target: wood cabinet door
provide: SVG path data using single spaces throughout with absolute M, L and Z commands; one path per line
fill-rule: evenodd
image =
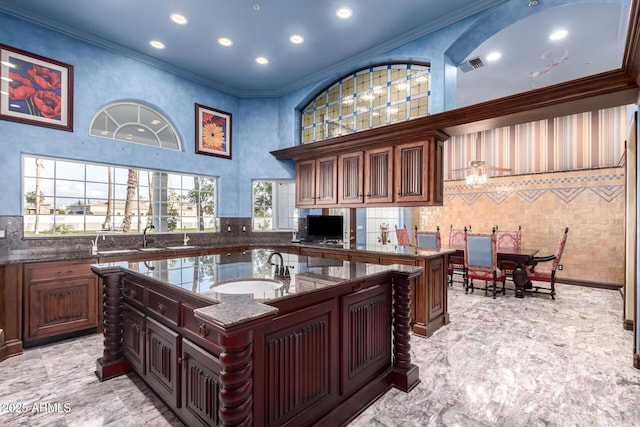
M 296 162 L 296 206 L 307 206 L 315 204 L 315 160 L 308 160 L 306 161 L 302 161 Z
M 180 356 L 180 337 L 178 334 L 149 317 L 146 320 L 147 325 L 146 332 L 147 343 L 146 354 L 146 373 L 145 377 L 150 386 L 168 403 L 175 408 L 180 408 L 180 372 L 178 360 Z
M 397 146 L 395 152 L 394 174 L 396 186 L 395 188 L 396 192 L 395 198 L 396 202 L 413 202 L 427 200 L 427 196 L 429 188 L 428 144 L 422 142 Z
M 365 203 L 391 203 L 393 200 L 393 182 L 392 167 L 393 151 L 392 147 L 377 149 L 365 151 L 365 163 L 364 186 L 365 191 L 364 198 Z
M 25 306 L 25 341 L 30 341 L 97 327 L 98 321 L 97 304 L 98 300 L 97 289 L 97 281 L 95 277 L 86 277 L 67 280 L 61 279 L 50 282 L 28 284 L 26 289 L 27 299 Z
M 425 280 L 427 284 L 427 323 L 434 321 L 442 316 L 446 312 L 447 297 L 446 293 L 448 288 L 447 273 L 443 258 L 431 259 L 427 264 L 425 275 Z
M 123 305 L 123 352 L 125 357 L 134 370 L 140 375 L 144 376 L 146 372 L 145 359 L 145 338 L 146 332 L 145 315 L 127 304 Z
M 357 152 L 355 153 L 343 154 L 338 157 L 338 203 L 343 204 L 354 204 L 363 203 L 364 199 L 363 179 L 364 179 L 364 152 Z
M 182 402 L 181 415 L 189 426 L 215 426 L 220 424 L 218 413 L 220 404 L 219 399 L 220 384 L 219 377 L 221 366 L 217 358 L 203 350 L 183 337 L 182 344 L 182 364 L 183 368 L 182 383 Z
M 334 156 L 318 159 L 317 159 L 315 164 L 316 172 L 316 186 L 315 199 L 316 205 L 333 205 L 337 204 L 337 157 Z

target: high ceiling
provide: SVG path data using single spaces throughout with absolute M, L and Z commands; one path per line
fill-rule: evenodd
M 280 96 L 312 82 L 341 75 L 370 64 L 370 60 L 394 48 L 492 7 L 504 4 L 507 20 L 509 11 L 526 9 L 528 15 L 509 26 L 491 17 L 468 33 L 477 37 L 459 44 L 460 48 L 450 54 L 455 64 L 480 57 L 485 66 L 466 73 L 458 70 L 457 106 L 462 106 L 620 67 L 625 39 L 629 7 L 627 0 L 616 0 L 599 3 L 588 1 L 573 5 L 550 7 L 568 2 L 561 0 L 539 0 L 539 4 L 530 7 L 527 0 L 394 0 L 333 0 L 327 1 L 295 0 L 96 0 L 0 0 L 0 11 L 38 23 L 70 35 L 142 60 L 237 96 Z M 568 36 L 559 43 L 548 43 L 548 33 L 560 27 L 567 28 Z M 347 5 L 353 12 L 351 19 L 338 19 L 336 9 Z M 179 13 L 189 20 L 186 25 L 178 25 L 170 20 L 171 13 Z M 503 56 L 495 62 L 486 61 L 486 55 L 498 49 Z M 302 44 L 293 44 L 288 39 L 295 33 L 305 38 Z M 221 46 L 216 40 L 225 36 L 234 42 L 230 47 Z M 166 47 L 160 50 L 150 47 L 150 40 L 161 41 Z M 267 58 L 269 64 L 261 65 L 254 60 L 260 56 Z M 484 31 L 495 36 L 477 38 Z

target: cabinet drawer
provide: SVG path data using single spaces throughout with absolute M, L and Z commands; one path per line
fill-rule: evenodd
M 92 277 L 93 274 L 90 268 L 90 263 L 85 261 L 81 262 L 55 262 L 39 263 L 25 264 L 25 275 L 28 283 L 40 282 L 81 277 Z
M 213 330 L 203 322 L 195 317 L 194 312 L 195 308 L 191 306 L 183 304 L 183 320 L 182 324 L 185 329 L 194 334 L 211 345 L 215 354 L 220 354 L 221 349 L 218 345 L 220 340 L 219 333 Z
M 149 310 L 159 315 L 173 324 L 177 326 L 179 318 L 179 303 L 176 301 L 160 294 L 152 290 L 148 289 L 147 306 Z
M 144 307 L 144 287 L 125 279 L 123 282 L 123 295 L 126 301 L 130 303 L 134 303 L 140 306 Z
M 375 264 L 379 264 L 380 260 L 379 256 L 374 255 L 358 254 L 352 254 L 350 257 L 350 261 L 353 262 L 358 262 Z
M 414 266 L 416 264 L 415 260 L 410 258 L 396 257 L 382 256 L 380 262 L 383 265 L 390 265 L 397 264 Z

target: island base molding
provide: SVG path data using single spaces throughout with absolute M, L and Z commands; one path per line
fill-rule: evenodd
M 116 361 L 109 362 L 105 362 L 103 358 L 99 358 L 96 363 L 96 369 L 95 373 L 100 381 L 105 381 L 125 374 L 131 371 L 130 364 L 124 359 Z

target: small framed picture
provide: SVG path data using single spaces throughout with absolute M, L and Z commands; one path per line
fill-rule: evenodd
M 228 113 L 195 103 L 196 147 L 196 153 L 231 159 L 232 155 L 232 115 Z
M 68 131 L 73 131 L 73 66 L 21 50 L 0 44 L 0 119 L 41 126 Z

